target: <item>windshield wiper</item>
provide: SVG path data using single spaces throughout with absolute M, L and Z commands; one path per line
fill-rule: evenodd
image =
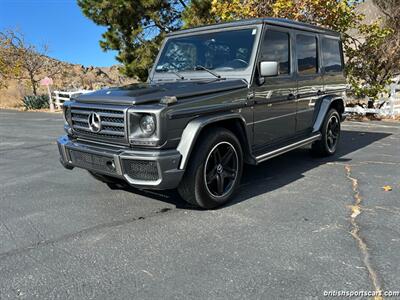
M 205 67 L 201 65 L 196 65 L 198 66 L 195 66 L 194 70 L 203 70 L 209 73 L 218 78 L 221 78 L 221 75 L 218 74 Z
M 178 77 L 182 80 L 184 80 L 185 79 L 183 75 L 182 75 L 178 72 L 172 69 L 164 68 L 160 69 L 162 70 L 158 70 L 160 71 L 174 74 L 175 75 Z
M 185 79 L 183 75 L 182 75 L 178 72 L 174 70 L 169 70 L 168 73 L 172 73 L 178 77 L 182 80 L 184 80 Z

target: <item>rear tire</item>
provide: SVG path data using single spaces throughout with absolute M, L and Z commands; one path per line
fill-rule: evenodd
M 206 209 L 211 209 L 225 204 L 230 201 L 240 183 L 243 167 L 243 152 L 239 141 L 235 135 L 229 130 L 222 128 L 213 128 L 200 136 L 198 140 L 199 142 L 192 153 L 183 179 L 178 187 L 178 191 L 183 199 L 193 205 Z
M 317 156 L 330 156 L 335 154 L 340 138 L 341 128 L 340 119 L 340 115 L 336 109 L 330 109 L 327 114 L 324 120 L 321 130 L 322 135 L 321 140 L 317 141 L 312 144 L 312 153 Z

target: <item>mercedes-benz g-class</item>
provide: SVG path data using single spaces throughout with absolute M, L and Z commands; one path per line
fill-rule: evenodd
M 296 148 L 310 144 L 313 152 L 320 155 L 333 155 L 337 149 L 344 110 L 344 94 L 346 87 L 341 39 L 338 33 L 319 27 L 283 19 L 264 18 L 204 26 L 170 33 L 164 41 L 146 82 L 122 87 L 105 89 L 79 96 L 64 104 L 65 129 L 66 135 L 57 139 L 62 164 L 68 169 L 75 167 L 86 169 L 97 179 L 109 184 L 115 184 L 122 181 L 140 189 L 178 189 L 181 197 L 190 203 L 203 208 L 212 208 L 225 204 L 231 199 L 241 180 L 243 164 L 257 164 Z

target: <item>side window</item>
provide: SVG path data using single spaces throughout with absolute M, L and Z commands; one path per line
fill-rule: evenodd
M 317 40 L 315 36 L 305 35 L 296 35 L 296 49 L 297 57 L 298 71 L 300 75 L 314 74 L 318 72 L 317 56 Z
M 326 72 L 330 73 L 331 72 L 341 72 L 343 69 L 342 57 L 341 54 L 340 42 L 341 41 L 333 39 L 325 38 L 322 41 L 322 56 L 323 66 Z
M 267 30 L 264 37 L 263 44 L 262 42 L 261 59 L 263 61 L 278 61 L 280 64 L 280 74 L 290 74 L 290 41 L 289 34 L 284 32 L 271 30 Z

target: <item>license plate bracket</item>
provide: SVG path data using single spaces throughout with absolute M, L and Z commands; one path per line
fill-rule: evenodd
M 116 174 L 115 166 L 113 157 L 102 155 L 95 154 L 78 150 L 70 149 L 69 152 L 73 164 L 78 167 L 91 170 L 99 171 L 103 173 Z

